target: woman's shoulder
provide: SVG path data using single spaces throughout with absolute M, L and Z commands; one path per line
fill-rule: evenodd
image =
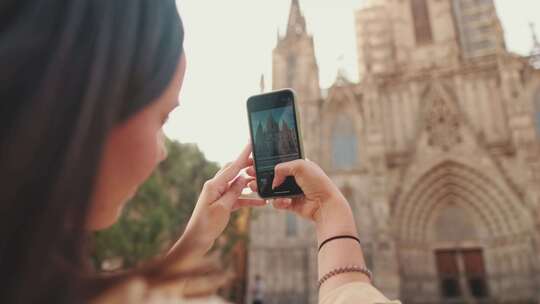
M 220 268 L 219 254 L 202 257 L 184 257 L 180 251 L 175 252 L 147 263 L 139 267 L 122 272 L 105 274 L 100 275 L 114 279 L 100 285 L 108 287 L 102 291 L 89 303 L 94 304 L 146 303 L 151 304 L 197 304 L 201 303 L 220 304 L 230 304 L 216 295 L 218 290 L 229 282 L 234 276 L 232 272 Z
M 392 301 L 388 299 L 378 290 L 371 284 L 363 282 L 351 282 L 332 290 L 319 300 L 319 304 L 355 304 L 359 303 L 372 304 L 400 304 L 400 301 Z
M 184 296 L 186 288 L 189 288 L 185 282 L 176 282 L 165 285 L 153 286 L 142 278 L 133 278 L 129 280 L 111 288 L 93 300 L 91 304 L 122 304 L 126 303 L 141 304 L 199 304 L 230 304 L 216 295 L 195 296 L 188 298 Z

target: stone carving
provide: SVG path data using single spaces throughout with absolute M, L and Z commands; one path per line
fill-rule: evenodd
M 446 152 L 456 145 L 462 142 L 462 138 L 459 131 L 460 123 L 460 117 L 458 112 L 453 109 L 441 98 L 436 98 L 427 109 L 426 114 L 426 130 L 428 133 L 428 145 L 439 148 Z

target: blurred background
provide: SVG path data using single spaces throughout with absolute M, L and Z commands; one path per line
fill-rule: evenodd
M 103 269 L 130 267 L 167 249 L 181 233 L 205 180 L 238 154 L 249 139 L 245 101 L 252 94 L 290 86 L 298 92 L 306 155 L 320 164 L 347 197 L 353 209 L 369 267 L 374 270 L 376 285 L 390 297 L 399 297 L 405 303 L 532 303 L 540 300 L 540 211 L 540 41 L 535 24 L 540 24 L 540 2 L 533 0 L 348 0 L 200 1 L 179 1 L 178 6 L 186 28 L 187 73 L 178 108 L 164 127 L 169 138 L 169 156 L 126 208 L 118 225 L 95 235 L 94 262 Z M 237 278 L 221 291 L 223 296 L 233 303 L 251 303 L 257 286 L 264 286 L 264 303 L 317 303 L 316 241 L 310 224 L 268 207 L 252 211 L 240 210 L 214 250 L 220 251 L 224 265 L 234 271 Z M 254 283 L 257 275 L 262 283 Z

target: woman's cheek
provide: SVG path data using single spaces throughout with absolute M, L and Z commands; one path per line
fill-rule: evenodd
M 164 160 L 167 156 L 167 152 L 165 144 L 165 137 L 162 131 L 160 129 L 158 132 L 154 132 L 149 140 L 147 140 L 144 149 L 145 151 L 143 156 L 141 157 L 145 159 L 141 162 L 145 164 L 140 168 L 143 169 L 142 175 L 143 179 L 141 183 L 145 181 L 153 172 L 156 169 L 160 162 Z

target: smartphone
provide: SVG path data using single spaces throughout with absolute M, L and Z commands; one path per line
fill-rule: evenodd
M 295 100 L 295 92 L 291 89 L 285 89 L 250 97 L 247 102 L 247 107 L 252 145 L 255 170 L 259 196 L 263 198 L 290 197 L 303 195 L 302 191 L 292 176 L 287 177 L 281 186 L 271 189 L 274 176 L 274 169 L 277 164 L 294 160 L 304 158 L 300 127 Z

